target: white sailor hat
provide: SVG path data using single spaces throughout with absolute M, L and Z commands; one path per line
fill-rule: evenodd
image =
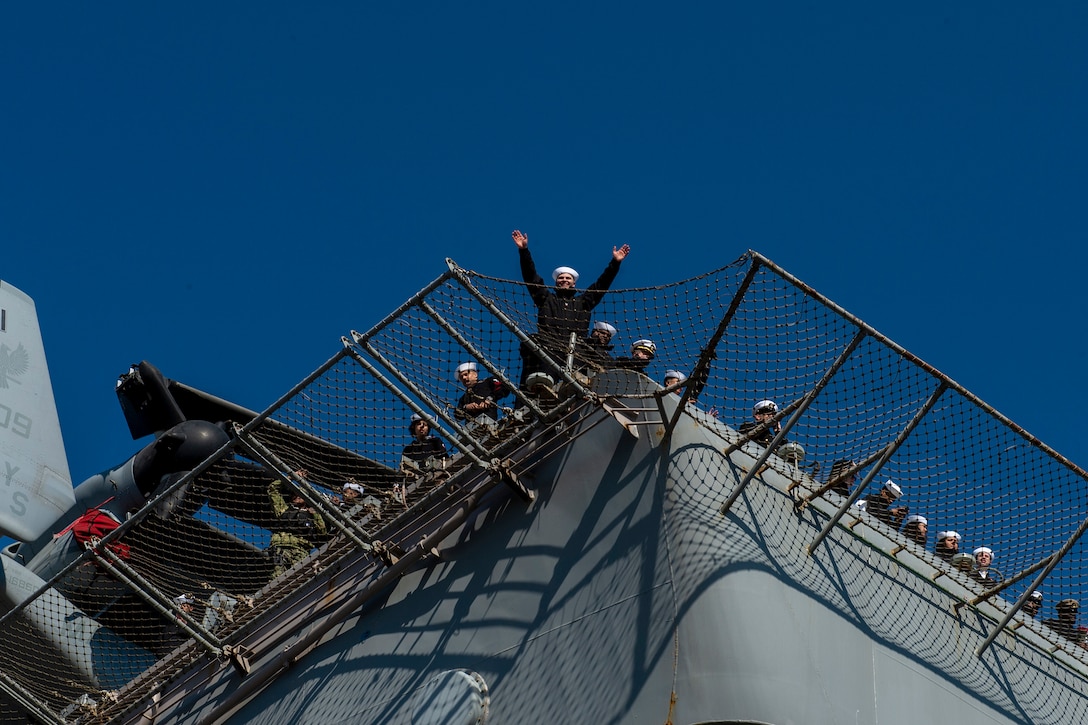
M 917 523 L 922 524 L 928 526 L 928 521 L 926 517 L 916 514 L 908 516 L 903 523 L 906 525 L 913 523 Z
M 352 480 L 343 484 L 342 488 L 344 492 L 350 490 L 357 492 L 359 495 L 363 495 L 365 492 L 364 487 L 360 484 L 353 480 Z
M 977 557 L 980 553 L 986 553 L 990 554 L 991 558 L 995 558 L 992 549 L 988 547 L 982 546 L 976 548 L 973 552 L 973 556 Z
M 560 266 L 555 269 L 552 274 L 553 281 L 556 281 L 560 274 L 568 274 L 572 276 L 575 282 L 577 282 L 579 275 L 577 271 L 570 267 Z
M 667 370 L 664 376 L 664 379 L 667 380 L 670 378 L 675 378 L 682 382 L 686 381 L 687 377 L 684 373 L 674 370 Z
M 460 377 L 460 373 L 466 370 L 477 370 L 477 364 L 474 362 L 464 362 L 457 366 L 455 372 L 454 379 L 459 381 Z
M 606 322 L 602 321 L 595 321 L 593 324 L 593 330 L 600 330 L 606 332 L 610 335 L 615 335 L 617 332 L 617 328 Z
M 1033 600 L 1042 601 L 1043 597 L 1042 593 L 1037 590 L 1033 590 L 1029 597 L 1029 598 Z
M 185 593 L 178 596 L 174 598 L 173 602 L 178 605 L 190 604 L 189 605 L 195 604 L 196 600 L 191 594 Z
M 937 533 L 937 539 L 939 540 L 947 538 L 954 538 L 958 542 L 962 540 L 962 536 L 957 532 L 953 530 L 946 531 L 941 531 Z
M 768 411 L 776 415 L 779 411 L 778 404 L 771 400 L 762 400 L 753 405 L 753 413 L 762 413 Z
M 882 488 L 893 496 L 894 499 L 899 499 L 902 495 L 902 490 L 900 486 L 890 479 L 887 479 L 883 485 Z
M 642 349 L 650 353 L 651 356 L 656 355 L 656 345 L 653 341 L 646 339 L 641 339 L 634 342 L 631 347 L 631 351 L 632 355 L 637 349 Z

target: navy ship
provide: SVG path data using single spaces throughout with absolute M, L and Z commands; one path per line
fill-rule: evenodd
M 350 331 L 324 363 L 263 411 L 253 411 L 170 378 L 147 360 L 121 374 L 116 391 L 134 440 L 151 440 L 130 459 L 72 487 L 32 301 L 10 285 L 0 285 L 0 448 L 6 479 L 0 490 L 0 531 L 16 540 L 2 553 L 4 597 L 0 625 L 0 716 L 11 723 L 728 723 L 739 724 L 1076 723 L 1088 721 L 1088 650 L 1077 617 L 1083 586 L 1086 472 L 941 373 L 755 251 L 691 280 L 653 288 L 610 290 L 593 314 L 608 339 L 541 345 L 534 306 L 523 284 L 474 273 L 449 260 L 444 273 L 366 332 Z M 489 415 L 467 414 L 461 396 L 486 381 Z M 525 353 L 542 362 L 548 376 L 518 385 Z M 638 345 L 651 351 L 635 369 L 620 359 Z

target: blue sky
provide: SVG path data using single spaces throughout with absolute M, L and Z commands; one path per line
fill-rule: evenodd
M 947 374 L 1082 466 L 1085 405 L 1081 278 L 1085 263 L 1083 217 L 1088 118 L 1088 10 L 1081 4 L 957 3 L 901 5 L 846 3 L 551 4 L 531 9 L 509 3 L 269 4 L 20 4 L 0 9 L 0 139 L 0 276 L 36 299 L 73 477 L 77 481 L 125 459 L 141 445 L 130 440 L 112 387 L 131 362 L 149 359 L 171 377 L 260 410 L 334 353 L 348 330 L 368 328 L 445 270 L 444 257 L 488 275 L 519 276 L 510 229 L 525 229 L 542 270 L 564 263 L 595 275 L 616 243 L 633 247 L 616 286 L 641 286 L 680 280 L 728 263 L 750 248 L 758 250 Z

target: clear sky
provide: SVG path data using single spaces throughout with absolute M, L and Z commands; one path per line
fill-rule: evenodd
M 0 12 L 0 277 L 36 299 L 73 477 L 77 482 L 135 453 L 113 391 L 116 378 L 136 361 L 150 359 L 168 376 L 255 409 L 264 408 L 340 348 L 339 336 L 368 328 L 445 270 L 444 257 L 488 275 L 519 276 L 511 228 L 526 230 L 542 270 L 564 263 L 596 275 L 617 243 L 633 247 L 616 287 L 673 282 L 725 265 L 750 248 L 758 250 L 947 374 L 1082 466 L 1086 465 L 1083 309 L 1085 171 L 1088 158 L 1088 7 L 1082 3 L 551 3 L 531 7 L 513 3 L 62 3 L 8 3 Z

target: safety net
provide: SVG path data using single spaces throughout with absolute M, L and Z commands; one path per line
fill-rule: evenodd
M 653 406 L 667 383 L 693 410 L 724 423 L 723 452 L 750 443 L 771 447 L 796 467 L 798 504 L 821 498 L 848 522 L 863 518 L 985 596 L 1016 604 L 1037 589 L 1043 602 L 1035 618 L 1051 621 L 1055 646 L 1077 650 L 1086 643 L 1074 617 L 1059 617 L 1058 603 L 1083 597 L 1086 473 L 959 385 L 757 253 L 749 252 L 730 265 L 682 282 L 649 288 L 613 288 L 582 312 L 575 335 L 550 335 L 524 283 L 471 272 L 448 260 L 449 270 L 367 331 L 346 333 L 334 355 L 260 415 L 224 407 L 210 422 L 224 434 L 224 446 L 197 466 L 159 471 L 141 506 L 111 519 L 91 509 L 47 542 L 15 548 L 13 558 L 29 568 L 27 600 L 0 618 L 0 706 L 18 722 L 101 722 L 120 715 L 205 658 L 232 657 L 243 670 L 246 644 L 321 572 L 347 563 L 379 572 L 395 565 L 479 481 L 499 477 L 515 495 L 531 496 L 517 477 L 502 474 L 508 453 L 556 423 L 575 405 L 600 405 L 592 380 L 602 371 L 625 367 L 659 384 L 628 398 Z M 937 532 L 956 539 L 958 558 L 936 556 Z M 992 555 L 983 577 L 974 550 L 985 547 Z M 119 388 L 140 386 L 139 372 L 129 372 Z

